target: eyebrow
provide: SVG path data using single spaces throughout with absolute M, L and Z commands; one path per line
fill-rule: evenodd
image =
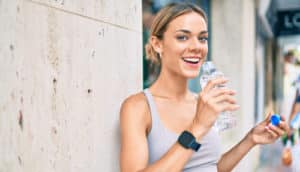
M 183 32 L 189 34 L 191 33 L 191 31 L 184 29 L 178 29 L 180 30 L 176 30 L 176 32 Z M 202 31 L 199 33 L 199 35 L 206 34 L 209 32 L 206 30 Z

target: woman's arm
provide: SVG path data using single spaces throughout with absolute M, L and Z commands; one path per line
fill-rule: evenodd
M 290 123 L 294 117 L 295 117 L 298 112 L 300 112 L 300 107 L 299 96 L 299 92 L 297 89 L 295 99 L 292 106 L 291 113 L 288 120 L 288 124 L 290 124 Z
M 149 156 L 147 140 L 147 127 L 151 120 L 149 112 L 146 101 L 141 99 L 145 99 L 141 95 L 128 98 L 122 105 L 120 116 L 121 134 L 121 143 L 120 162 L 121 172 L 151 172 L 153 171 L 158 172 L 173 171 L 171 172 L 181 171 L 188 160 L 189 160 L 193 153 L 193 151 L 189 149 L 184 148 L 176 142 L 163 157 L 154 163 L 148 166 L 148 156 Z M 197 134 L 201 133 L 200 129 L 198 129 Z M 193 132 L 192 126 L 190 131 Z M 202 131 L 203 135 L 206 132 Z M 198 137 L 201 138 L 202 136 Z
M 243 139 L 236 145 L 234 147 L 224 154 L 222 156 L 218 163 L 218 172 L 230 172 L 239 162 L 255 145 L 248 137 L 249 137 L 248 135 Z
M 300 102 L 295 102 L 293 106 L 293 108 L 291 112 L 291 114 L 289 118 L 289 125 L 290 123 L 297 114 L 298 113 L 300 112 Z
M 279 125 L 280 126 L 274 126 L 270 124 L 270 121 L 271 113 L 269 113 L 268 117 L 262 122 L 256 126 L 235 146 L 230 150 L 224 154 L 221 158 L 218 163 L 218 172 L 228 172 L 232 170 L 238 163 L 255 145 L 262 144 L 267 144 L 272 143 L 276 140 L 281 136 L 288 130 L 288 127 L 286 123 L 284 118 L 282 116 L 282 120 Z

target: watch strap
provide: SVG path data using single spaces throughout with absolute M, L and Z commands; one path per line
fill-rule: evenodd
M 178 143 L 182 146 L 187 149 L 191 149 L 195 151 L 198 151 L 201 146 L 201 144 L 197 142 L 195 138 L 192 133 L 191 133 L 188 131 L 183 131 L 179 137 L 178 139 Z
M 201 144 L 197 143 L 196 140 L 193 142 L 192 141 L 191 148 L 192 149 L 195 151 L 198 151 L 201 146 Z

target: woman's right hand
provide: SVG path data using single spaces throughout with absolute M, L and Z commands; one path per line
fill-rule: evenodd
M 200 132 L 201 129 L 202 134 L 208 132 L 215 122 L 219 114 L 224 111 L 233 111 L 238 109 L 239 105 L 236 104 L 236 100 L 234 99 L 235 91 L 232 90 L 227 88 L 221 88 L 217 89 L 218 85 L 224 85 L 228 80 L 224 78 L 215 78 L 217 79 L 210 80 L 206 86 L 200 93 L 198 99 L 196 114 L 194 118 L 192 126 L 192 130 L 194 130 L 194 133 Z

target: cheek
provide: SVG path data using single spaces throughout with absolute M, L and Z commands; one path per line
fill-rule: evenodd
M 207 43 L 202 46 L 201 47 L 201 52 L 206 55 L 208 51 L 208 44 Z
M 182 56 L 188 49 L 188 46 L 184 44 L 177 44 L 173 43 L 175 44 L 169 45 L 167 49 L 168 49 L 168 54 L 174 57 Z
M 181 58 L 183 55 L 185 51 L 185 47 L 178 45 L 174 44 L 172 45 L 168 45 L 163 53 L 162 63 L 168 66 L 168 68 L 178 68 L 178 66 L 180 62 Z

